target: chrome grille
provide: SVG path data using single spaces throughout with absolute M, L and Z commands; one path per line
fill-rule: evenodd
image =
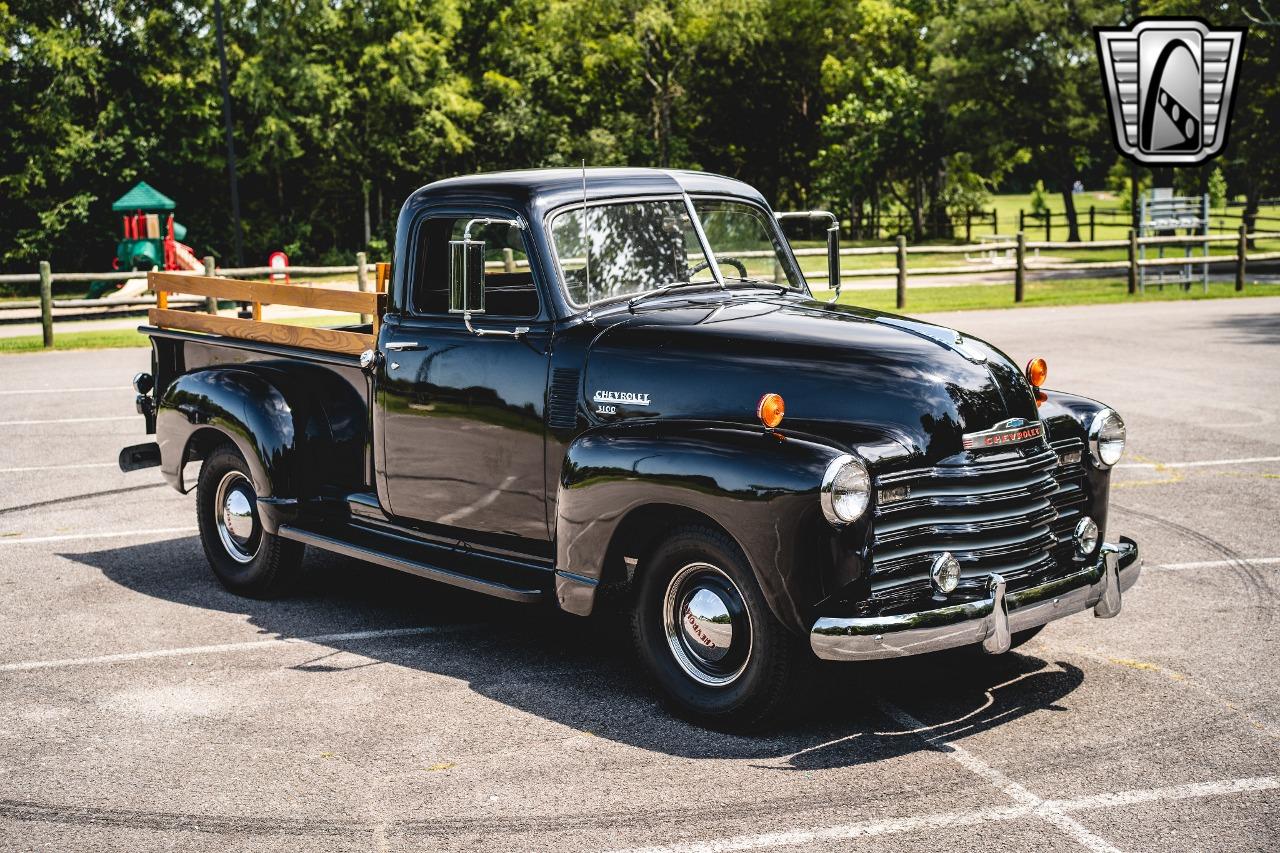
M 960 563 L 962 571 L 961 591 L 983 589 L 988 575 L 996 571 L 1005 577 L 1011 590 L 1051 577 L 1058 571 L 1071 571 L 1069 551 L 1064 565 L 1059 541 L 1069 544 L 1070 534 L 1085 499 L 1083 466 L 1076 466 L 1078 478 L 1058 479 L 1058 447 L 1040 443 L 976 461 L 968 453 L 954 458 L 961 461 L 927 468 L 884 473 L 876 477 L 877 491 L 906 486 L 907 498 L 876 506 L 870 576 L 873 598 L 890 605 L 896 599 L 915 598 L 929 590 L 928 571 L 934 555 L 949 550 Z
M 1057 488 L 1050 498 L 1059 517 L 1052 526 L 1053 532 L 1064 542 L 1070 539 L 1088 501 L 1087 476 L 1084 463 L 1086 453 L 1084 443 L 1078 439 L 1068 439 L 1052 443 L 1053 452 L 1060 454 L 1071 451 L 1079 451 L 1081 462 L 1059 467 L 1055 474 Z

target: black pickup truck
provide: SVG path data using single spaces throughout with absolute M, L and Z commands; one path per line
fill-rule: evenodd
M 502 173 L 441 180 L 412 194 L 400 214 L 385 313 L 378 324 L 347 328 L 370 335 L 371 347 L 360 355 L 144 326 L 153 343 L 152 372 L 135 378 L 139 410 L 157 441 L 123 450 L 122 468 L 156 465 L 181 493 L 194 488 L 203 547 L 217 579 L 238 594 L 269 597 L 287 590 L 308 545 L 518 602 L 546 603 L 585 617 L 606 600 L 627 602 L 638 656 L 673 708 L 710 726 L 759 726 L 795 701 L 819 659 L 860 662 L 972 645 L 999 654 L 1025 641 L 1047 622 L 1092 608 L 1099 617 L 1114 616 L 1142 566 L 1133 540 L 1106 542 L 1110 470 L 1123 452 L 1126 428 L 1117 412 L 1094 400 L 1042 388 L 1047 367 L 1035 358 L 1023 369 L 986 342 L 925 322 L 815 299 L 776 217 L 759 193 L 739 181 L 697 172 L 603 168 Z M 839 282 L 839 231 L 830 228 L 824 277 Z

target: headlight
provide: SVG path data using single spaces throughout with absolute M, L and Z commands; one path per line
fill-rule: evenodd
M 821 488 L 821 503 L 824 514 L 831 524 L 841 526 L 856 521 L 865 511 L 870 501 L 871 480 L 864 464 L 852 456 L 846 454 L 836 458 L 826 467 Z
M 1086 516 L 1079 521 L 1074 530 L 1074 539 L 1078 552 L 1081 556 L 1086 557 L 1093 553 L 1098 544 L 1099 530 L 1095 522 L 1090 517 Z
M 930 577 L 934 589 L 941 594 L 946 595 L 954 591 L 958 585 L 961 573 L 960 564 L 950 552 L 943 552 L 934 559 L 931 566 Z
M 1094 415 L 1089 430 L 1090 453 L 1096 466 L 1107 469 L 1118 462 L 1124 451 L 1126 439 L 1126 429 L 1122 419 L 1113 409 L 1105 408 Z

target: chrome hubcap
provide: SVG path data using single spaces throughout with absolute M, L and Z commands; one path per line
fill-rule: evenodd
M 718 687 L 730 684 L 740 676 L 749 661 L 751 649 L 751 622 L 740 592 L 731 579 L 719 568 L 707 563 L 694 563 L 685 566 L 675 573 L 668 585 L 664 599 L 663 615 L 666 638 L 674 658 L 684 672 L 702 684 Z
M 219 483 L 215 496 L 214 505 L 215 520 L 220 540 L 228 555 L 238 562 L 249 563 L 256 554 L 261 537 L 261 530 L 256 510 L 256 494 L 248 478 L 242 472 L 232 471 L 226 474 Z

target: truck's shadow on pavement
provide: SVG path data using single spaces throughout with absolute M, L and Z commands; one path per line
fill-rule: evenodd
M 307 556 L 308 574 L 292 599 L 260 602 L 231 595 L 220 587 L 207 567 L 197 538 L 189 538 L 94 551 L 64 552 L 62 556 L 97 569 L 113 582 L 142 595 L 183 605 L 239 614 L 266 634 L 300 639 L 384 628 L 434 626 L 440 631 L 421 635 L 330 641 L 323 645 L 376 661 L 459 679 L 484 696 L 554 722 L 640 748 L 683 757 L 758 759 L 780 770 L 818 770 L 873 762 L 934 747 L 925 738 L 947 740 L 1003 725 L 1034 711 L 1052 710 L 1084 680 L 1079 668 L 1015 652 L 997 658 L 959 652 L 883 663 L 823 666 L 818 689 L 794 720 L 763 736 L 737 736 L 708 731 L 674 718 L 658 704 L 631 655 L 624 626 L 607 619 L 586 620 L 472 594 L 362 563 L 312 551 Z M 322 655 L 293 669 L 324 678 L 336 669 Z M 910 717 L 922 724 L 918 733 L 903 723 Z

